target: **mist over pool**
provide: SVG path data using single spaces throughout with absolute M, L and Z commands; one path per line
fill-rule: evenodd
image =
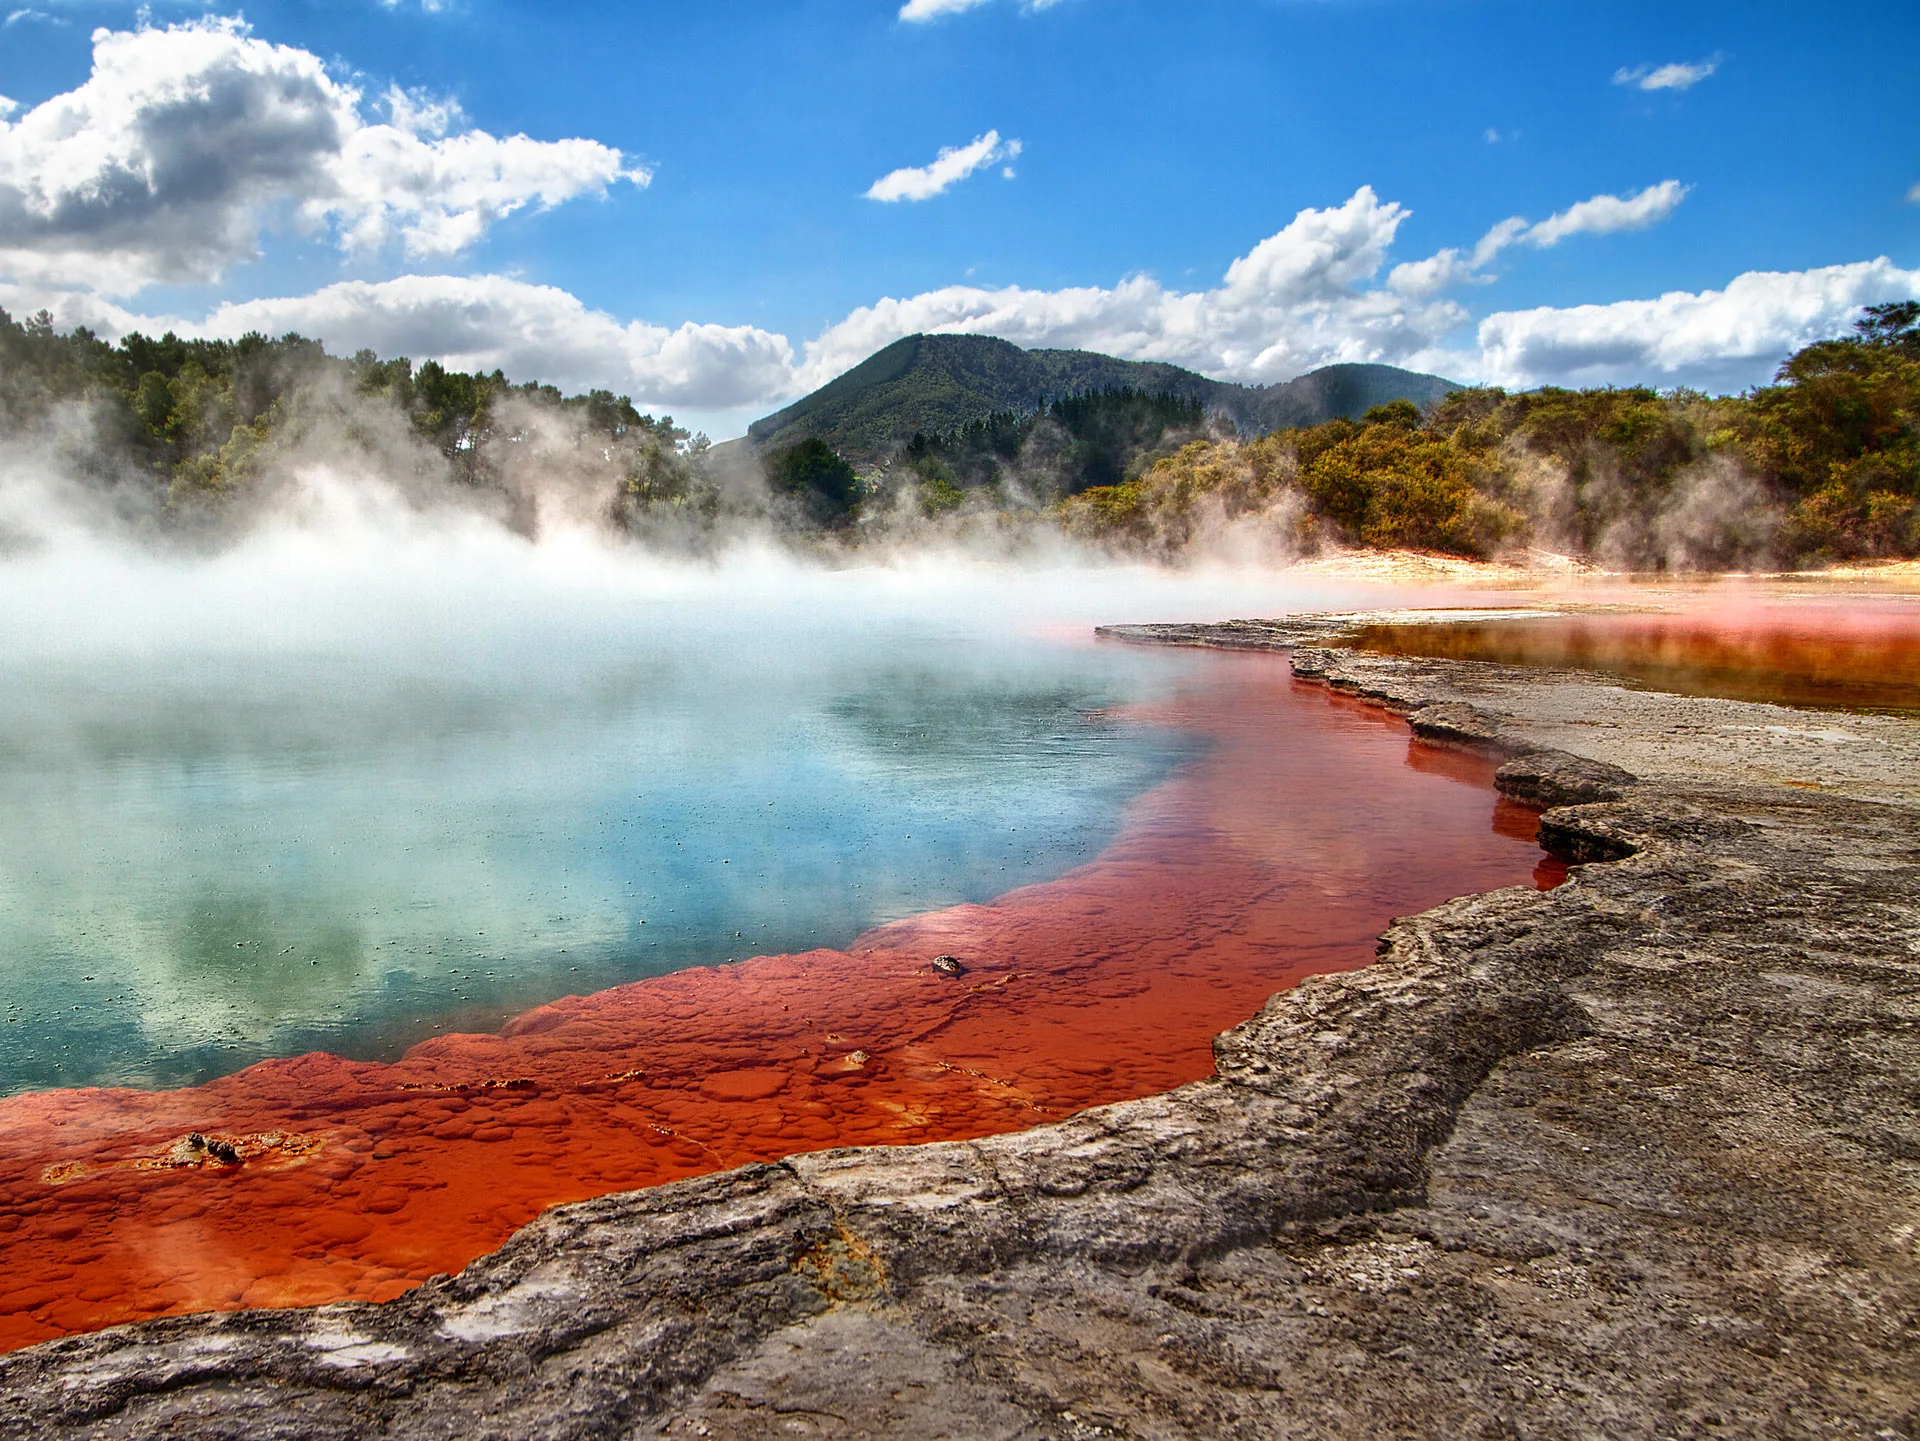
M 0 564 L 0 1093 L 82 1084 L 184 1084 L 309 1048 L 380 1059 L 441 1031 L 486 1029 L 539 1002 L 694 965 L 844 943 L 873 924 L 1049 878 L 1099 853 L 1126 804 L 1192 750 L 1193 740 L 1109 712 L 1170 694 L 1192 663 L 1180 654 L 1090 644 L 1091 622 L 1268 611 L 1335 598 L 1273 577 L 1221 570 L 1181 575 L 1056 559 L 1017 567 L 953 553 L 834 571 L 770 550 L 741 550 L 717 566 L 673 563 L 574 532 L 534 544 L 493 527 L 345 522 L 277 528 L 216 556 L 170 558 L 73 539 Z

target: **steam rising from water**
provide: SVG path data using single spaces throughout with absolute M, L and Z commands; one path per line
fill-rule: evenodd
M 31 522 L 35 541 L 0 561 L 0 1005 L 10 1046 L 0 1091 L 103 1080 L 148 1084 L 200 1077 L 308 1046 L 380 1055 L 439 1029 L 480 1027 L 544 998 L 731 956 L 841 942 L 873 922 L 1052 875 L 1097 851 L 1125 803 L 1182 754 L 1177 738 L 1103 720 L 1104 707 L 1156 697 L 1182 682 L 1183 656 L 1091 645 L 1090 623 L 1256 613 L 1339 604 L 1341 595 L 1256 571 L 1172 572 L 1096 565 L 1066 552 L 1016 565 L 955 553 L 896 554 L 886 565 L 834 569 L 806 563 L 769 541 L 745 541 L 712 563 L 665 559 L 587 525 L 545 524 L 534 541 L 476 506 L 423 503 L 392 481 L 306 465 L 247 536 L 198 555 L 162 550 L 93 519 L 16 471 L 4 489 L 16 535 Z

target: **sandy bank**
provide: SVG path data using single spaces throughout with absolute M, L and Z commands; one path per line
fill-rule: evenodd
M 1920 586 L 1920 560 L 1861 561 L 1804 571 L 1661 573 L 1614 571 L 1574 556 L 1535 549 L 1517 555 L 1488 560 L 1406 549 L 1331 550 L 1293 562 L 1292 568 L 1302 574 L 1387 585 L 1451 585 L 1489 591 L 1566 591 L 1628 583 L 1650 594 L 1709 586 L 1777 582 L 1818 587 L 1823 581 L 1843 585 L 1865 582 L 1886 590 L 1908 590 Z

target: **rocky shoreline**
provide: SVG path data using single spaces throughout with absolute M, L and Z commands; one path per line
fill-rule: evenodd
M 1550 809 L 1542 839 L 1582 868 L 1560 889 L 1467 896 L 1392 926 L 1372 969 L 1309 980 L 1217 1040 L 1215 1078 L 1034 1130 L 975 1142 L 823 1153 L 551 1210 L 482 1262 L 388 1303 L 177 1318 L 75 1338 L 0 1357 L 0 1436 L 413 1437 L 862 1436 L 967 1437 L 1920 1435 L 1920 725 L 1632 692 L 1590 676 L 1365 656 L 1329 647 L 1344 618 L 1113 631 L 1116 639 L 1290 650 L 1296 674 L 1401 711 L 1419 734 L 1505 756 L 1501 788 Z

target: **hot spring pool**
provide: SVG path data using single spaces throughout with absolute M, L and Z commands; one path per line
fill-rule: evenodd
M 1387 920 L 1490 886 L 1549 882 L 1529 814 L 1494 797 L 1490 763 L 1416 743 L 1393 716 L 1293 681 L 1283 659 L 1096 644 L 1092 620 L 1330 608 L 1346 597 L 1263 581 L 1114 571 L 651 572 L 623 556 L 560 564 L 533 550 L 426 566 L 410 551 L 389 567 L 327 555 L 276 571 L 258 554 L 167 568 L 112 563 L 108 585 L 32 589 L 0 574 L 0 1004 L 6 1007 L 0 1130 L 0 1349 L 139 1317 L 206 1309 L 388 1297 L 490 1250 L 546 1206 L 818 1148 L 992 1135 L 1207 1075 L 1211 1037 L 1305 975 L 1365 965 Z M 928 967 L 943 952 L 966 958 L 958 981 Z
M 1680 611 L 1592 615 L 1546 615 L 1474 622 L 1367 625 L 1356 632 L 1352 644 L 1381 653 L 1600 671 L 1652 690 L 1800 707 L 1879 710 L 1901 713 L 1920 711 L 1920 604 L 1909 598 L 1873 596 L 1842 603 L 1816 597 L 1721 599 L 1706 591 Z
M 746 955 L 841 945 L 874 924 L 1050 878 L 1101 850 L 1127 801 L 1160 778 L 1192 742 L 1165 728 L 1107 723 L 1105 708 L 1162 698 L 1193 665 L 1190 657 L 904 621 L 851 643 L 802 645 L 719 622 L 692 631 L 670 623 L 569 633 L 489 655 L 353 655 L 323 648 L 96 659 L 14 656 L 0 666 L 0 1094 L 53 1086 L 198 1082 L 265 1057 L 318 1049 L 376 1059 L 443 1030 L 482 1030 L 549 998 Z

